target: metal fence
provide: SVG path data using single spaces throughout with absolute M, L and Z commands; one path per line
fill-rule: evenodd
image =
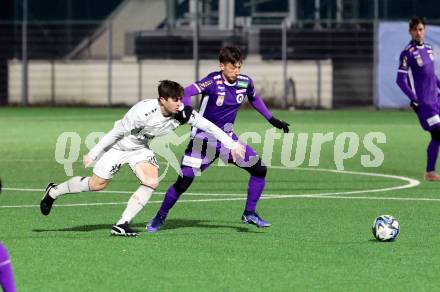
M 132 104 L 141 99 L 155 98 L 158 80 L 171 79 L 187 85 L 210 72 L 218 69 L 217 54 L 223 45 L 238 45 L 247 57 L 241 71 L 254 79 L 257 90 L 272 103 L 284 107 L 322 107 L 326 108 L 359 105 L 373 105 L 374 55 L 375 26 L 373 22 L 312 22 L 290 23 L 286 20 L 280 25 L 263 25 L 224 30 L 198 26 L 172 30 L 162 29 L 150 31 L 129 30 L 108 20 L 104 22 L 38 22 L 20 23 L 6 22 L 0 23 L 0 85 L 0 99 L 7 97 L 9 103 L 33 104 L 38 103 L 61 104 L 99 104 L 103 105 Z

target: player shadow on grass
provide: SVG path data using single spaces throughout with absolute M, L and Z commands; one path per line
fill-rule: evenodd
M 219 224 L 211 223 L 212 221 L 201 220 L 185 219 L 168 219 L 165 223 L 160 230 L 169 230 L 183 228 L 187 227 L 206 228 L 225 228 L 236 229 L 237 232 L 261 233 L 256 231 L 252 230 L 254 226 L 236 226 L 232 223 L 226 224 Z M 111 224 L 93 224 L 91 225 L 85 225 L 77 226 L 55 229 L 33 229 L 33 232 L 86 232 L 105 229 L 111 230 Z M 133 228 L 137 231 L 145 231 L 145 223 L 135 223 L 130 225 Z

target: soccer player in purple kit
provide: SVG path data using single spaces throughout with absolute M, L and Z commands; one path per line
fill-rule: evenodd
M 402 90 L 410 99 L 410 105 L 416 113 L 423 129 L 431 133 L 431 140 L 427 149 L 427 163 L 425 177 L 426 181 L 440 181 L 440 176 L 435 173 L 435 167 L 438 155 L 440 143 L 440 103 L 438 95 L 438 90 L 440 87 L 440 81 L 435 74 L 434 61 L 434 53 L 431 45 L 424 43 L 425 29 L 426 24 L 424 20 L 415 16 L 409 23 L 409 32 L 412 39 L 402 52 L 400 56 L 398 73 L 396 82 Z
M 14 292 L 16 291 L 15 287 L 14 280 L 11 263 L 7 250 L 1 242 L 0 243 L 0 285 L 3 289 L 4 292 Z
M 252 107 L 262 115 L 275 127 L 281 129 L 286 133 L 289 131 L 289 124 L 274 117 L 268 109 L 260 96 L 256 93 L 252 79 L 248 76 L 240 74 L 243 57 L 241 51 L 236 47 L 226 47 L 221 49 L 219 56 L 220 71 L 210 73 L 204 78 L 186 87 L 183 100 L 185 105 L 190 106 L 192 96 L 202 94 L 200 109 L 200 114 L 232 136 L 235 141 L 239 139 L 233 131 L 232 126 L 236 118 L 237 113 L 246 96 Z M 264 189 L 266 182 L 267 167 L 262 163 L 261 159 L 249 145 L 245 145 L 246 149 L 245 158 L 241 161 L 233 162 L 228 154 L 223 153 L 221 144 L 217 142 L 210 143 L 209 135 L 202 131 L 193 128 L 192 138 L 186 150 L 181 163 L 181 173 L 174 184 L 170 186 L 166 193 L 164 200 L 158 213 L 148 222 L 146 227 L 148 232 L 156 232 L 164 222 L 170 210 L 182 194 L 187 190 L 194 180 L 196 172 L 206 170 L 218 157 L 247 171 L 250 175 L 247 192 L 247 199 L 242 219 L 243 223 L 256 225 L 258 227 L 269 227 L 270 223 L 262 219 L 256 212 L 256 206 Z

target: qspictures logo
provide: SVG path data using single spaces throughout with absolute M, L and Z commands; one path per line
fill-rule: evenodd
M 256 132 L 244 132 L 238 137 L 241 143 L 250 145 L 254 148 L 262 149 L 260 156 L 265 165 L 272 166 L 273 161 L 278 161 L 284 166 L 290 168 L 309 166 L 310 167 L 319 167 L 325 157 L 327 166 L 330 158 L 336 170 L 344 170 L 346 162 L 355 159 L 360 159 L 356 162 L 366 168 L 380 167 L 386 158 L 380 146 L 386 143 L 386 135 L 382 132 L 369 132 L 361 136 L 355 132 L 297 133 L 282 134 L 271 128 L 264 132 L 264 136 Z M 54 156 L 56 161 L 64 166 L 66 176 L 74 176 L 73 164 L 81 160 L 84 153 L 80 153 L 83 143 L 89 152 L 106 133 L 100 132 L 91 132 L 84 139 L 76 132 L 63 132 L 57 139 Z M 176 173 L 180 173 L 180 162 L 183 155 L 182 150 L 175 152 L 171 149 L 181 145 L 186 146 L 189 140 L 189 132 L 180 136 L 174 132 L 170 134 L 152 139 L 147 147 L 153 150 L 158 160 L 165 164 L 164 168 L 161 164 L 161 174 L 160 179 L 164 178 L 171 167 Z M 215 159 L 215 152 L 207 151 L 204 161 L 209 162 Z M 249 166 L 258 161 L 258 157 L 248 157 L 246 161 L 242 162 Z M 204 137 L 215 145 L 217 141 L 212 136 Z M 217 164 L 224 165 L 227 159 L 219 158 Z M 228 153 L 229 149 L 220 149 L 221 153 Z M 201 148 L 197 143 L 193 143 L 195 148 Z M 326 155 L 322 156 L 323 148 L 327 151 Z M 328 149 L 333 149 L 332 154 L 328 155 Z M 355 158 L 358 153 L 363 154 Z

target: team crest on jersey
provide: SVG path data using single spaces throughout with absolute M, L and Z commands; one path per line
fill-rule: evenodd
M 216 105 L 218 106 L 222 106 L 223 105 L 225 96 L 223 95 L 218 95 L 218 97 L 216 101 Z
M 420 55 L 418 54 L 416 55 L 415 56 L 416 61 L 418 65 L 418 66 L 422 67 L 423 65 L 423 61 Z
M 241 104 L 243 102 L 244 98 L 244 94 L 241 93 L 237 95 L 236 98 L 237 103 Z
M 247 88 L 248 84 L 248 82 L 244 81 L 238 81 L 237 84 L 239 88 Z

